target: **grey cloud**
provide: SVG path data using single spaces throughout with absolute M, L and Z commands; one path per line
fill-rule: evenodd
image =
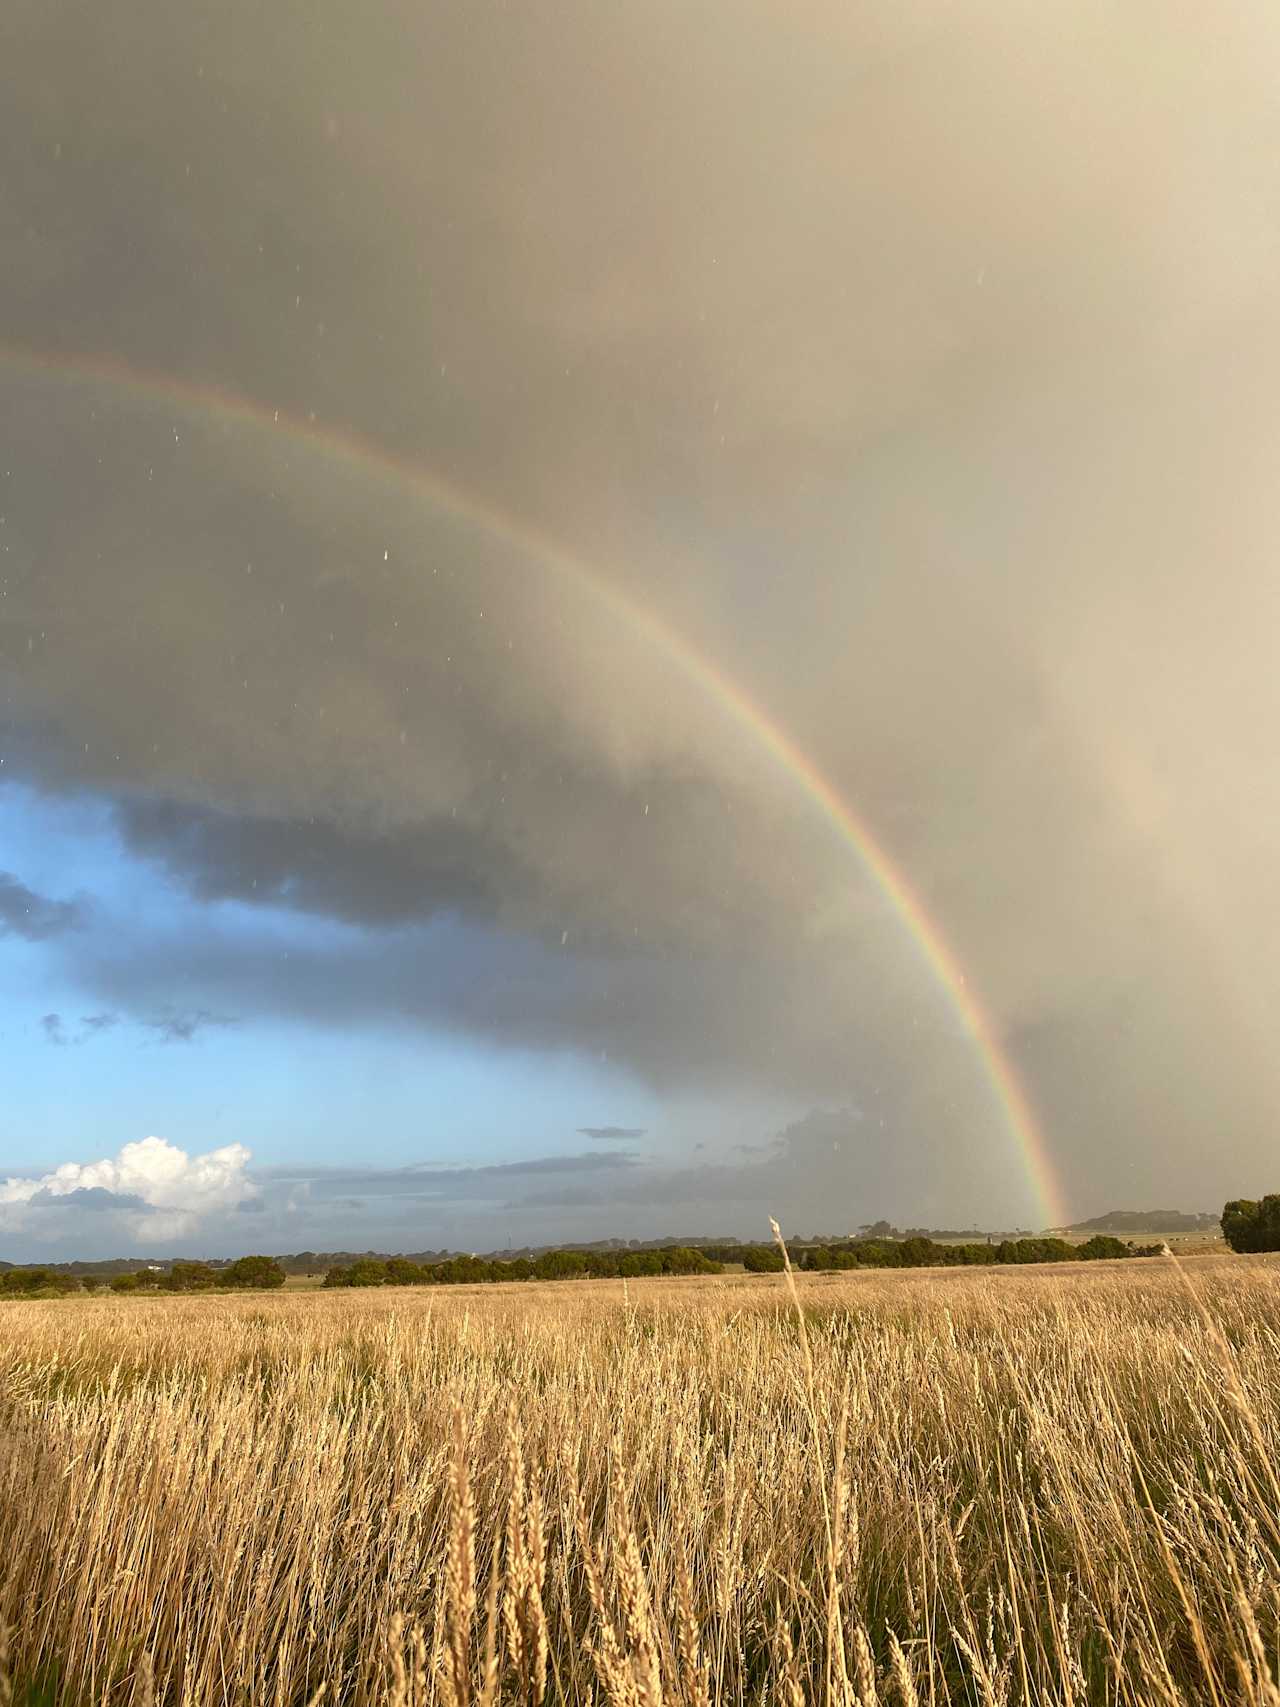
M 126 845 L 205 901 L 260 902 L 378 927 L 460 916 L 505 938 L 461 977 L 353 946 L 332 988 L 195 943 L 200 1002 L 327 1023 L 398 1015 L 520 1046 L 608 1053 L 656 1082 L 715 1077 L 839 1097 L 882 1083 L 891 1141 L 924 1150 L 999 1119 L 901 928 L 843 841 L 742 727 L 618 606 L 584 591 L 563 560 L 570 550 L 762 706 L 855 807 L 941 930 L 1013 1052 L 1079 1189 L 1208 1180 L 1212 1147 L 1238 1172 L 1266 1167 L 1280 1074 L 1272 1044 L 1279 837 L 1271 445 L 1280 409 L 1280 239 L 1272 213 L 1280 27 L 1265 7 L 1161 38 L 1137 9 L 824 7 L 797 33 L 763 0 L 721 14 L 668 1 L 621 10 L 562 0 L 532 10 L 386 4 L 377 27 L 334 4 L 230 5 L 213 37 L 183 7 L 73 4 L 25 11 L 1 69 L 5 336 L 53 365 L 4 366 L 5 572 L 0 711 L 25 775 L 113 797 Z M 85 981 L 136 1018 L 170 997 L 181 951 L 114 959 L 54 911 L 46 935 Z M 275 430 L 276 408 L 459 482 L 515 527 L 466 524 L 363 463 Z M 150 394 L 55 369 L 75 349 L 170 377 Z M 182 384 L 252 395 L 259 425 L 185 406 Z M 554 533 L 558 568 L 511 536 Z M 1130 999 L 1123 1031 L 1099 1021 Z
M 60 1047 L 83 1044 L 120 1024 L 120 1015 L 105 1012 L 82 1016 L 79 1021 L 79 1031 L 73 1035 L 60 1013 L 50 1013 L 43 1016 L 40 1022 L 46 1039 L 49 1043 Z
M 451 1168 L 427 1165 L 379 1169 L 337 1168 L 317 1169 L 278 1167 L 258 1170 L 256 1176 L 266 1188 L 291 1185 L 307 1185 L 312 1200 L 340 1206 L 353 1187 L 369 1198 L 391 1197 L 401 1202 L 500 1202 L 514 1185 L 523 1180 L 558 1176 L 615 1175 L 631 1166 L 630 1158 L 620 1153 L 578 1155 L 530 1157 L 506 1163 Z
M 838 1230 L 842 1219 L 851 1228 L 887 1207 L 896 1214 L 907 1205 L 936 1213 L 963 1197 L 962 1174 L 976 1164 L 979 1178 L 970 1181 L 968 1201 L 980 1207 L 984 1190 L 990 1207 L 1000 1201 L 1005 1184 L 980 1157 L 941 1156 L 935 1164 L 942 1177 L 931 1180 L 911 1153 L 900 1154 L 889 1168 L 862 1114 L 854 1109 L 815 1109 L 789 1126 L 772 1141 L 752 1147 L 757 1159 L 631 1169 L 621 1178 L 600 1183 L 575 1180 L 563 1188 L 537 1189 L 509 1202 L 510 1209 L 592 1209 L 601 1212 L 683 1208 L 706 1228 L 720 1217 L 749 1227 L 752 1214 L 762 1232 L 771 1213 L 793 1228 Z
M 140 1018 L 137 1023 L 154 1034 L 160 1042 L 167 1044 L 192 1042 L 197 1034 L 210 1028 L 223 1028 L 237 1023 L 235 1018 L 201 1009 L 175 1010 Z
M 950 1032 L 943 1004 L 923 991 L 910 960 L 876 965 L 874 1002 L 858 992 L 864 963 L 812 955 L 803 942 L 767 957 L 744 948 L 735 955 L 641 952 L 592 954 L 445 918 L 426 929 L 404 928 L 393 933 L 346 932 L 320 941 L 267 929 L 259 936 L 207 927 L 170 935 L 120 920 L 81 946 L 70 969 L 90 997 L 146 1021 L 178 989 L 194 1009 L 237 1015 L 243 1023 L 272 1016 L 332 1027 L 375 1026 L 424 1027 L 518 1048 L 569 1051 L 623 1065 L 658 1087 L 735 1082 L 848 1098 L 857 1095 L 862 1081 L 909 1083 L 904 1070 L 917 1063 L 916 1094 L 945 1083 L 956 1099 L 958 1124 L 989 1119 L 987 1094 L 963 1037 Z M 863 935 L 867 955 L 882 963 L 877 930 Z M 857 1012 L 858 1024 L 851 1030 L 837 1017 Z
M 616 1126 L 603 1126 L 599 1127 L 582 1127 L 578 1129 L 579 1133 L 594 1140 L 620 1140 L 635 1139 L 645 1136 L 647 1129 Z
M 1007 1182 L 985 1144 L 963 1151 L 900 1144 L 887 1154 L 872 1123 L 856 1108 L 815 1108 L 745 1156 L 735 1151 L 710 1161 L 702 1144 L 691 1146 L 697 1160 L 636 1168 L 615 1179 L 569 1178 L 508 1199 L 503 1208 L 510 1218 L 549 1217 L 554 1226 L 624 1233 L 728 1233 L 767 1240 L 771 1215 L 789 1232 L 851 1234 L 863 1223 L 882 1217 L 943 1226 L 961 1204 L 964 1218 L 984 1227 L 1007 1225 Z
M 84 920 L 83 905 L 78 902 L 51 899 L 34 892 L 11 873 L 0 871 L 0 936 L 15 935 L 32 942 L 41 941 L 81 927 Z
M 121 1210 L 149 1211 L 151 1206 L 137 1194 L 115 1192 L 103 1187 L 80 1187 L 67 1192 L 56 1193 L 46 1186 L 34 1194 L 28 1201 L 30 1207 L 78 1211 L 97 1212 Z
M 427 918 L 441 910 L 493 916 L 515 876 L 497 844 L 485 850 L 483 834 L 449 820 L 392 832 L 335 824 L 311 816 L 302 820 L 248 817 L 199 806 L 181 806 L 172 800 L 128 799 L 119 804 L 118 817 L 127 847 L 140 854 L 157 859 L 199 898 L 273 904 L 349 921 L 386 925 Z

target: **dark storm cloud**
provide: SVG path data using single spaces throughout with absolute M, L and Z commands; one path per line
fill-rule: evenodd
M 0 324 L 16 346 L 91 354 L 258 399 L 261 426 L 2 361 L 0 699 L 11 773 L 114 799 L 126 844 L 203 900 L 257 901 L 374 927 L 457 917 L 495 933 L 478 964 L 417 967 L 383 945 L 281 967 L 201 941 L 108 952 L 54 909 L 42 938 L 122 1013 L 155 1017 L 182 987 L 198 1010 L 455 1025 L 500 1043 L 608 1054 L 657 1080 L 745 1077 L 841 1098 L 881 1082 L 895 1141 L 936 1152 L 939 1130 L 975 1141 L 994 1110 L 894 923 L 841 842 L 734 723 L 623 615 L 517 546 L 273 429 L 275 409 L 374 441 L 556 536 L 760 699 L 866 817 L 946 933 L 1089 1191 L 1209 1178 L 1208 1148 L 1263 1168 L 1279 1082 L 1273 1047 L 1280 791 L 1275 764 L 1273 444 L 1278 425 L 1275 19 L 1235 8 L 1166 33 L 1125 9 L 817 7 L 799 31 L 762 0 L 735 8 L 439 5 L 229 5 L 207 20 L 155 0 L 19 8 L 0 28 Z
M 622 1140 L 635 1139 L 645 1136 L 646 1129 L 615 1126 L 603 1126 L 599 1127 L 582 1127 L 577 1129 L 580 1134 L 595 1140 Z
M 30 941 L 40 941 L 80 927 L 84 921 L 83 906 L 77 902 L 51 899 L 37 894 L 10 873 L 0 871 L 0 936 L 15 935 Z
M 152 799 L 121 801 L 117 819 L 130 850 L 159 861 L 198 897 L 283 905 L 302 911 L 359 922 L 386 924 L 426 918 L 441 910 L 493 915 L 516 875 L 499 844 L 485 850 L 482 837 L 451 821 L 378 833 L 372 826 L 341 826 L 319 819 L 248 818 L 208 808 Z
M 929 1079 L 986 1112 L 985 1087 L 974 1076 L 970 1047 L 937 1004 L 921 1006 L 918 988 L 884 950 L 893 943 L 891 920 L 858 939 L 877 968 L 873 1001 L 858 989 L 863 967 L 813 955 L 803 941 L 766 958 L 744 946 L 735 957 L 674 951 L 578 952 L 555 935 L 540 940 L 450 918 L 393 931 L 282 927 L 279 918 L 266 917 L 257 931 L 209 926 L 176 933 L 116 919 L 90 938 L 65 965 L 88 997 L 147 1025 L 174 1000 L 197 1012 L 236 1015 L 241 1023 L 277 1018 L 343 1030 L 383 1026 L 439 1029 L 510 1048 L 568 1052 L 620 1064 L 660 1088 L 738 1083 L 845 1097 L 862 1084 L 889 1086 L 902 1080 L 913 1060 L 930 1062 Z

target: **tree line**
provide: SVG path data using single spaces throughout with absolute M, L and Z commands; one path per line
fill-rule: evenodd
M 41 1266 L 15 1267 L 0 1271 L 0 1299 L 61 1296 L 82 1292 L 94 1293 L 105 1289 L 118 1294 L 147 1293 L 188 1293 L 217 1290 L 269 1290 L 283 1286 L 287 1275 L 275 1258 L 253 1254 L 218 1267 L 199 1261 L 175 1261 L 165 1269 L 151 1268 L 119 1272 L 109 1278 L 92 1272 L 76 1274 L 63 1269 Z
M 406 1258 L 363 1258 L 351 1264 L 330 1267 L 323 1283 L 326 1288 L 466 1284 L 565 1279 L 603 1279 L 722 1273 L 726 1264 L 741 1264 L 749 1273 L 780 1272 L 784 1261 L 776 1244 L 672 1247 L 627 1252 L 552 1250 L 533 1258 L 508 1260 L 459 1255 L 442 1262 L 422 1264 Z M 1138 1250 L 1113 1237 L 1097 1236 L 1078 1246 L 1055 1238 L 1007 1240 L 996 1243 L 945 1244 L 921 1236 L 902 1240 L 854 1240 L 838 1244 L 797 1247 L 793 1253 L 793 1266 L 803 1271 L 942 1266 L 980 1266 L 1126 1258 L 1140 1254 L 1156 1254 L 1160 1246 Z
M 565 1279 L 609 1279 L 722 1273 L 726 1264 L 739 1264 L 751 1273 L 781 1272 L 784 1259 L 776 1244 L 738 1244 L 652 1247 L 636 1250 L 549 1249 L 536 1256 L 510 1259 L 459 1255 L 425 1263 L 404 1257 L 364 1257 L 327 1267 L 325 1288 L 466 1284 Z M 903 1238 L 873 1237 L 792 1246 L 793 1267 L 806 1272 L 933 1267 L 977 1267 L 1117 1259 L 1160 1254 L 1163 1244 L 1139 1246 L 1100 1232 L 1079 1245 L 1054 1237 L 942 1242 L 920 1234 Z M 107 1275 L 50 1266 L 0 1267 L 0 1299 L 51 1297 L 107 1289 L 116 1293 L 190 1293 L 219 1290 L 271 1290 L 285 1285 L 286 1269 L 276 1258 L 254 1254 L 223 1265 L 186 1260 Z M 1234 1200 L 1226 1203 L 1220 1223 L 1227 1243 L 1237 1252 L 1280 1251 L 1280 1194 L 1270 1194 L 1259 1200 Z
M 1160 1247 L 1137 1249 L 1114 1237 L 1096 1236 L 1079 1245 L 1051 1237 L 979 1242 L 938 1242 L 926 1236 L 913 1236 L 901 1240 L 863 1239 L 803 1247 L 792 1251 L 793 1267 L 805 1271 L 825 1271 L 864 1268 L 897 1268 L 1012 1265 L 1084 1260 L 1113 1260 L 1143 1254 L 1154 1254 Z M 736 1257 L 749 1272 L 779 1272 L 783 1267 L 782 1253 L 775 1244 L 737 1247 Z M 707 1254 L 720 1255 L 713 1248 Z
M 439 1285 L 542 1280 L 628 1278 L 647 1276 L 711 1274 L 721 1273 L 723 1265 L 698 1249 L 687 1247 L 667 1247 L 623 1252 L 606 1251 L 550 1250 L 535 1257 L 507 1260 L 461 1255 L 438 1263 L 420 1264 L 405 1258 L 361 1259 L 348 1266 L 338 1265 L 328 1269 L 323 1285 L 330 1288 L 393 1285 Z

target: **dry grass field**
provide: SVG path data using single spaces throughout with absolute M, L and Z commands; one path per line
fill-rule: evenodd
M 933 1271 L 798 1278 L 799 1313 L 783 1277 L 506 1287 L 143 1299 L 108 1298 L 0 1305 L 0 1616 L 9 1631 L 0 1701 L 224 1704 L 561 1702 L 708 1703 L 1280 1703 L 1280 1262 L 1213 1257 L 1033 1270 Z

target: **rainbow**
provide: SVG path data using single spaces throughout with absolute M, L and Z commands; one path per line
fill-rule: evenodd
M 189 382 L 97 355 L 41 352 L 0 344 L 0 366 L 66 383 L 97 384 L 152 405 L 162 403 L 197 417 L 213 417 L 287 435 L 316 454 L 413 492 L 433 508 L 503 544 L 573 584 L 633 632 L 638 632 L 755 743 L 810 801 L 886 898 L 952 1007 L 974 1049 L 1045 1225 L 1058 1227 L 1067 1221 L 1063 1194 L 1044 1132 L 992 1023 L 940 929 L 875 835 L 809 758 L 766 711 L 689 642 L 553 540 L 453 482 L 354 434 L 326 427 L 219 387 Z

